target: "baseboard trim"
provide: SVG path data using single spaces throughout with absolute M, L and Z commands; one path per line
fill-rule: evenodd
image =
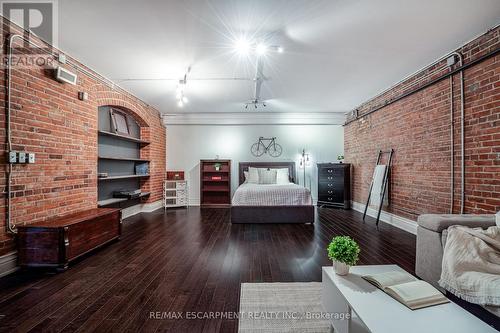
M 122 217 L 123 219 L 136 215 L 140 213 L 148 213 L 152 212 L 161 208 L 163 208 L 163 200 L 159 200 L 151 203 L 140 204 L 129 207 L 122 209 Z
M 417 231 L 417 224 L 415 221 L 390 213 L 382 210 L 380 217 L 380 221 L 394 226 L 405 231 L 416 235 Z M 352 209 L 360 212 L 364 212 L 365 205 L 358 202 L 352 201 Z M 376 218 L 377 214 L 377 210 L 369 207 L 367 211 L 367 215 Z
M 17 253 L 18 252 L 14 251 L 1 256 L 0 257 L 0 277 L 2 277 L 12 273 L 19 269 L 17 265 Z

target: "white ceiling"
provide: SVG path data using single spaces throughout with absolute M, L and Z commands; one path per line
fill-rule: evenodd
M 247 1 L 225 0 L 181 0 L 177 1 L 145 0 L 59 0 L 59 47 L 63 50 L 112 80 L 164 113 L 245 112 L 243 103 L 253 97 L 253 81 L 211 80 L 204 79 L 241 77 L 251 79 L 254 75 L 255 58 L 238 56 L 233 49 L 234 40 L 242 36 L 253 36 L 284 47 L 286 52 L 269 54 L 265 58 L 264 72 L 268 79 L 262 87 L 262 98 L 267 100 L 266 112 L 347 112 L 379 92 L 466 42 L 500 22 L 500 0 L 494 0 L 294 0 L 261 0 Z M 193 67 L 188 79 L 186 94 L 190 101 L 182 110 L 177 106 L 175 96 L 176 80 L 180 79 L 188 66 Z M 121 81 L 125 79 L 171 79 L 167 80 Z

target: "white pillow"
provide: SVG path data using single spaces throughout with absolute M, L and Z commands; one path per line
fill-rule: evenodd
M 500 227 L 500 211 L 496 213 L 496 223 L 497 227 Z
M 248 173 L 248 177 L 246 177 L 247 183 L 256 184 L 260 183 L 259 182 L 259 174 L 258 169 L 253 167 L 249 167 Z
M 277 177 L 276 184 L 281 185 L 285 185 L 290 183 L 289 178 L 289 172 L 288 168 L 279 168 L 281 169 L 276 169 L 277 173 Z
M 277 170 L 275 169 L 260 168 L 258 169 L 259 177 L 259 184 L 276 184 L 277 178 Z

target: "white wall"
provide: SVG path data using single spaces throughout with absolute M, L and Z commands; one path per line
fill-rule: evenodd
M 195 125 L 167 125 L 167 170 L 186 170 L 190 191 L 190 205 L 199 205 L 199 159 L 214 159 L 218 154 L 220 159 L 232 159 L 232 193 L 238 187 L 238 163 L 252 161 L 293 161 L 298 162 L 301 151 L 304 147 L 311 157 L 311 166 L 306 169 L 306 186 L 312 189 L 313 200 L 317 200 L 317 172 L 316 163 L 336 161 L 336 156 L 343 153 L 343 127 L 338 125 Z M 284 148 L 281 157 L 273 158 L 266 154 L 261 157 L 254 157 L 249 150 L 251 146 L 260 136 L 267 137 L 277 137 L 277 142 Z M 297 164 L 297 179 L 303 185 L 303 170 L 299 169 Z

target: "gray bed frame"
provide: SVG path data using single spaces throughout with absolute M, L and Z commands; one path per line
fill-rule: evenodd
M 314 223 L 314 205 L 302 206 L 297 206 L 231 206 L 231 223 L 252 223 L 256 224 L 269 223 Z M 290 181 L 295 183 L 295 162 L 239 162 L 239 186 L 245 182 L 244 171 L 248 171 L 248 167 L 265 168 L 288 168 L 290 177 Z

